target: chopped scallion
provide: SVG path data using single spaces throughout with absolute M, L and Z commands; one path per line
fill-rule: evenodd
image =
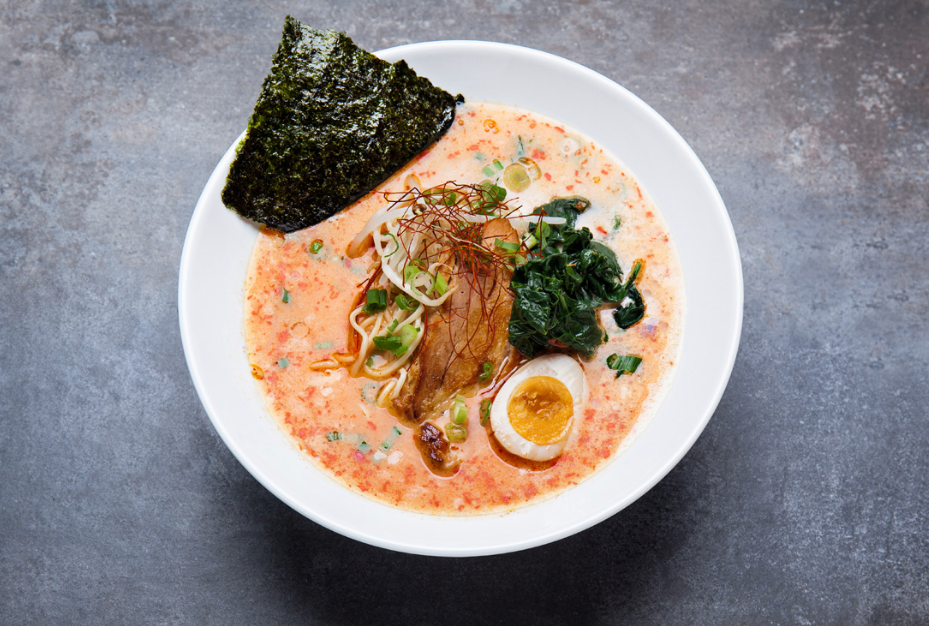
M 404 279 L 405 283 L 410 283 L 416 275 L 420 273 L 421 269 L 413 263 L 408 263 L 404 269 Z
M 482 171 L 485 176 L 490 177 L 494 175 L 494 168 L 491 166 L 487 166 L 483 167 Z
M 608 356 L 606 360 L 607 367 L 617 371 L 616 378 L 618 378 L 623 374 L 630 373 L 635 373 L 643 358 L 633 355 L 627 355 L 621 356 L 615 353 Z
M 371 449 L 369 444 L 365 441 L 362 441 L 356 448 L 360 453 L 365 454 Z
M 361 392 L 362 399 L 369 404 L 375 404 L 380 386 L 377 382 L 369 382 L 362 387 Z
M 403 294 L 398 294 L 395 298 L 395 302 L 400 309 L 408 311 L 414 311 L 418 308 L 419 304 L 416 300 L 412 301 Z
M 391 323 L 387 328 L 388 332 L 392 333 L 396 329 L 399 324 L 399 320 L 395 319 Z
M 400 337 L 395 335 L 388 335 L 386 336 L 379 336 L 373 337 L 373 343 L 378 350 L 381 350 L 393 352 L 402 347 L 402 343 Z
M 417 337 L 419 330 L 411 325 L 406 324 L 400 328 L 399 336 L 403 346 L 405 347 L 409 347 Z
M 326 440 L 330 442 L 342 441 L 343 437 L 342 433 L 338 431 L 331 431 L 326 433 Z
M 445 294 L 448 290 L 448 285 L 445 279 L 441 273 L 437 272 L 435 277 L 434 286 L 434 292 L 440 296 Z
M 451 418 L 454 423 L 459 425 L 464 424 L 467 422 L 468 415 L 467 408 L 465 404 L 465 399 L 463 395 L 457 395 L 452 407 L 451 414 Z
M 502 164 L 499 160 L 494 160 L 493 163 L 494 168 L 499 171 L 502 171 L 504 168 Z
M 446 433 L 450 442 L 457 443 L 466 441 L 469 432 L 465 426 L 453 423 L 448 423 L 444 425 Z
M 317 239 L 312 242 L 309 247 L 309 253 L 316 254 L 323 248 L 323 244 L 322 240 Z
M 290 299 L 290 294 L 286 288 L 282 288 L 282 302 L 285 303 L 289 303 Z
M 400 249 L 400 245 L 398 241 L 395 236 L 391 232 L 386 235 L 392 239 L 395 247 L 389 254 L 384 255 L 384 258 L 388 258 L 394 254 Z
M 479 376 L 479 381 L 483 382 L 487 380 L 492 376 L 493 370 L 493 365 L 490 361 L 482 363 L 482 372 Z
M 488 399 L 484 399 L 480 404 L 481 426 L 485 425 L 490 416 L 492 401 Z
M 396 441 L 402 434 L 402 432 L 397 426 L 393 426 L 390 432 L 383 442 L 380 445 L 380 449 L 385 452 L 389 450 Z
M 366 294 L 366 304 L 362 309 L 363 312 L 369 314 L 377 313 L 386 309 L 387 307 L 387 289 L 369 289 Z
M 495 238 L 495 246 L 504 250 L 508 252 L 515 252 L 519 250 L 520 246 L 519 243 L 509 242 L 499 238 Z
M 282 358 L 278 360 L 278 364 L 280 368 L 284 368 L 288 367 L 290 361 L 286 358 Z

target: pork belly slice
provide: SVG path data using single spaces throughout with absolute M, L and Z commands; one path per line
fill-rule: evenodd
M 416 359 L 409 369 L 407 389 L 395 400 L 395 407 L 408 423 L 418 424 L 425 420 L 438 418 L 457 394 L 468 394 L 474 391 L 484 370 L 484 363 L 491 363 L 496 376 L 502 366 L 516 362 L 514 350 L 508 341 L 508 328 L 513 299 L 509 286 L 511 270 L 496 264 L 492 270 L 459 275 L 455 291 L 436 313 L 432 314 Z M 487 222 L 481 232 L 485 247 L 493 249 L 496 238 L 516 244 L 518 240 L 516 232 L 507 219 L 497 218 Z

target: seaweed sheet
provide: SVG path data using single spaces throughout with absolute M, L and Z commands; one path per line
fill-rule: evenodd
M 282 232 L 291 232 L 320 222 L 343 209 L 385 180 L 444 134 L 454 119 L 456 102 L 462 101 L 421 78 L 403 61 L 391 64 L 357 47 L 345 33 L 314 30 L 287 15 L 281 41 L 251 117 L 245 138 L 239 147 L 221 196 L 225 205 L 245 217 Z

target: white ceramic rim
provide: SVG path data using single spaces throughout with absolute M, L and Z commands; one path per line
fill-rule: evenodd
M 714 413 L 730 377 L 740 339 L 743 302 L 742 271 L 737 243 L 724 203 L 704 166 L 680 135 L 658 113 L 626 89 L 590 69 L 551 54 L 514 45 L 476 41 L 445 41 L 404 45 L 376 53 L 387 61 L 406 60 L 413 69 L 452 93 L 462 92 L 469 98 L 518 105 L 552 117 L 595 139 L 623 162 L 652 197 L 668 222 L 684 267 L 688 306 L 683 345 L 676 376 L 654 419 L 605 469 L 555 498 L 508 513 L 459 518 L 416 514 L 380 504 L 343 488 L 311 465 L 278 429 L 249 376 L 241 329 L 243 280 L 256 229 L 224 208 L 219 197 L 238 139 L 233 143 L 213 172 L 197 204 L 186 237 L 180 265 L 178 305 L 182 343 L 194 386 L 215 428 L 234 455 L 259 482 L 295 510 L 331 530 L 369 544 L 403 552 L 441 556 L 475 556 L 509 552 L 545 544 L 584 530 L 627 507 L 664 477 L 690 449 Z M 622 125 L 607 123 L 621 113 Z

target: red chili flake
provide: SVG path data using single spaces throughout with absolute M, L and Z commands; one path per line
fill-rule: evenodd
M 602 227 L 597 225 L 596 230 L 599 232 L 604 235 L 606 235 L 609 233 Z
M 368 427 L 372 430 L 376 430 L 376 427 L 374 423 L 370 421 L 367 421 L 367 423 Z
M 567 190 L 573 190 L 574 186 L 573 185 L 569 185 L 564 188 Z
M 552 179 L 551 174 L 547 172 L 543 176 L 547 179 L 545 180 L 551 181 Z
M 476 144 L 472 144 L 468 149 L 468 150 L 473 151 L 477 151 L 479 148 L 480 147 Z
M 564 128 L 557 126 L 555 126 L 554 129 L 559 132 L 564 133 Z
M 646 212 L 646 216 L 650 218 L 652 218 L 654 216 L 652 212 L 651 211 L 647 211 L 649 212 Z
M 347 258 L 344 261 L 344 263 L 347 268 L 351 268 L 352 264 L 351 263 L 351 259 Z
M 546 156 L 544 152 L 538 149 L 534 149 L 532 154 L 531 157 L 536 160 L 545 160 Z
M 365 459 L 364 455 L 359 451 L 355 450 L 353 454 L 356 460 L 360 461 L 364 461 Z

